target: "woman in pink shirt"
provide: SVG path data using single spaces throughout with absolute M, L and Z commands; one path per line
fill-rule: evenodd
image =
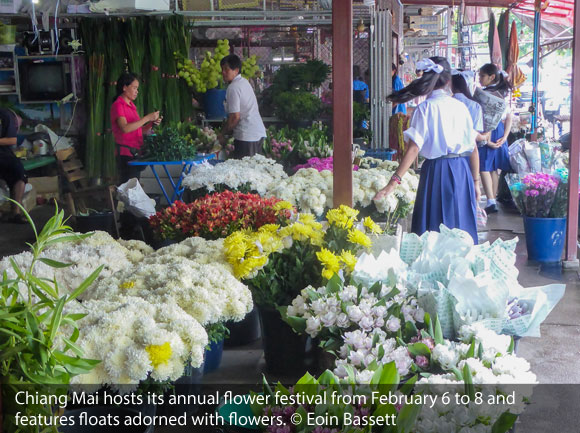
M 118 147 L 120 183 L 123 183 L 134 177 L 139 177 L 140 169 L 137 167 L 128 165 L 138 154 L 143 144 L 143 132 L 148 133 L 154 125 L 159 125 L 161 121 L 160 112 L 156 111 L 148 114 L 142 118 L 140 118 L 134 103 L 138 95 L 139 81 L 135 74 L 126 72 L 122 74 L 117 81 L 116 85 L 117 95 L 116 99 L 112 105 L 110 113 L 113 134 Z

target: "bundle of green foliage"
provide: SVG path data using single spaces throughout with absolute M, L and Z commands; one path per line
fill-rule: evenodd
M 194 159 L 197 154 L 197 147 L 181 133 L 178 128 L 172 126 L 168 126 L 157 130 L 157 132 L 146 137 L 144 141 L 143 152 L 143 158 L 152 161 L 177 161 Z

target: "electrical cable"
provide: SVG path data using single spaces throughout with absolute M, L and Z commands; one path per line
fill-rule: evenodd
M 39 40 L 39 32 L 37 24 L 37 21 L 34 2 L 32 0 L 32 7 L 31 16 L 33 32 L 34 32 L 35 36 L 31 43 L 33 43 L 37 40 Z
M 73 106 L 73 110 L 71 116 L 67 129 L 63 135 L 58 138 L 56 142 L 53 146 L 53 150 L 55 150 L 58 143 L 61 139 L 62 138 L 66 136 L 70 130 L 71 127 L 73 122 L 76 110 L 77 105 L 79 101 L 79 99 L 75 97 L 75 101 Z
M 55 30 L 54 28 L 55 36 L 55 55 L 58 55 L 59 50 L 60 46 L 59 36 L 58 27 L 58 15 L 60 0 L 57 0 L 56 5 L 54 18 L 55 22 Z

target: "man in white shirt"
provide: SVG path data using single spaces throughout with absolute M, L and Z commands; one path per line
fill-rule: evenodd
M 231 54 L 223 58 L 220 63 L 223 79 L 228 85 L 226 93 L 226 110 L 228 117 L 220 136 L 220 142 L 225 142 L 224 136 L 233 132 L 234 142 L 234 149 L 233 158 L 240 159 L 246 156 L 251 156 L 258 153 L 262 153 L 262 143 L 267 134 L 260 115 L 255 94 L 248 80 L 242 77 L 240 73 L 242 64 L 239 56 Z

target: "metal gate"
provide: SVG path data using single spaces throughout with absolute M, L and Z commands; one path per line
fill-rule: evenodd
M 378 10 L 377 7 L 371 7 L 371 54 L 370 58 L 371 72 L 371 127 L 373 131 L 373 137 L 372 148 L 389 148 L 389 121 L 392 111 L 392 104 L 386 100 L 386 96 L 390 94 L 392 90 L 391 66 L 393 57 L 392 52 L 392 13 L 388 10 Z

